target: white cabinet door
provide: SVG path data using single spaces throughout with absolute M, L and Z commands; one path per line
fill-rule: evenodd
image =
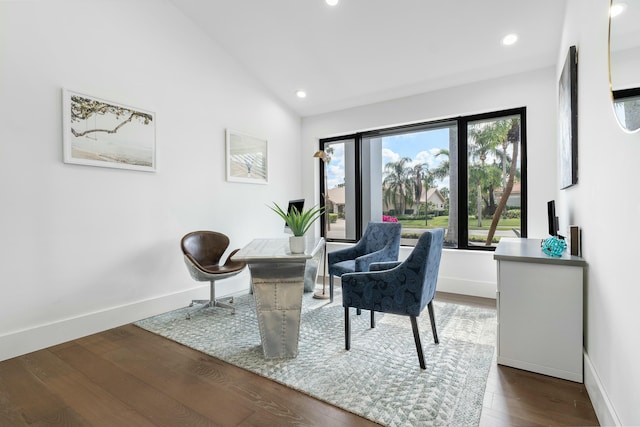
M 498 363 L 518 368 L 579 382 L 583 381 L 583 324 L 583 267 L 498 260 Z

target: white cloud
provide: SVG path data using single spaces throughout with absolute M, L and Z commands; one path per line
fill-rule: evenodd
M 327 173 L 327 184 L 330 189 L 335 187 L 340 184 L 344 183 L 344 174 L 345 176 L 344 167 L 342 164 L 335 164 L 335 166 L 332 162 L 328 164 Z
M 425 164 L 430 168 L 435 164 L 434 154 L 432 152 L 428 151 L 420 151 L 415 157 L 414 162 L 412 162 L 412 164 L 416 164 L 420 163 Z
M 399 160 L 400 158 L 399 154 L 398 154 L 387 148 L 383 148 L 382 151 L 382 165 L 384 165 L 390 162 L 395 162 Z

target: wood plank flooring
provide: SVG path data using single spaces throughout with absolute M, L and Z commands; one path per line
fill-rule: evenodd
M 497 364 L 494 354 L 494 361 L 489 373 L 480 423 L 480 427 L 504 427 L 569 426 L 600 426 L 584 384 L 577 383 L 504 366 Z M 451 294 L 438 293 L 435 299 L 446 302 L 495 308 L 495 300 Z
M 377 424 L 256 375 L 131 325 L 127 325 L 26 355 L 0 362 L 0 426 L 308 426 L 373 426 Z M 594 426 L 598 422 L 584 385 L 501 366 L 494 363 L 489 374 L 480 426 L 524 426 L 567 425 Z M 495 307 L 495 301 L 449 294 L 438 294 L 437 299 L 448 302 Z

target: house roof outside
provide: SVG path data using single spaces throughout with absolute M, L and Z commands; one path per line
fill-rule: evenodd
M 513 187 L 511 193 L 511 195 L 520 195 L 521 193 L 521 182 L 514 182 Z M 504 190 L 501 186 L 500 188 L 496 188 L 494 191 L 494 194 L 497 198 L 497 196 L 501 196 Z
M 421 203 L 429 201 L 437 205 L 443 205 L 446 203 L 446 199 L 440 192 L 437 188 L 429 188 L 427 191 L 422 193 L 420 201 Z
M 521 182 L 514 182 L 512 190 L 508 198 L 507 202 L 507 206 L 516 207 L 521 205 Z M 494 197 L 497 201 L 501 199 L 504 191 L 501 187 L 494 190 Z
M 340 187 L 336 187 L 329 189 L 328 193 L 330 201 L 338 205 L 344 205 L 345 203 L 345 188 L 346 187 L 342 186 Z
M 427 191 L 422 193 L 420 201 L 423 203 L 427 201 L 431 201 L 437 205 L 446 203 L 446 199 L 440 192 L 437 188 L 431 188 Z M 328 194 L 331 202 L 337 205 L 345 205 L 345 186 L 340 186 L 329 189 Z

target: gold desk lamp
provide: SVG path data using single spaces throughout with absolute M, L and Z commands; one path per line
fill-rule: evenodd
M 330 160 L 330 156 L 325 151 L 319 150 L 312 156 L 315 158 L 319 158 L 324 164 L 323 170 L 324 180 L 324 190 L 323 194 L 325 211 L 324 232 L 325 230 L 325 243 L 323 259 L 323 283 L 322 292 L 317 292 L 312 296 L 317 299 L 329 299 L 330 295 L 326 291 L 327 258 L 327 248 L 328 228 L 329 218 L 328 205 L 327 201 L 328 199 L 327 178 L 326 165 Z

